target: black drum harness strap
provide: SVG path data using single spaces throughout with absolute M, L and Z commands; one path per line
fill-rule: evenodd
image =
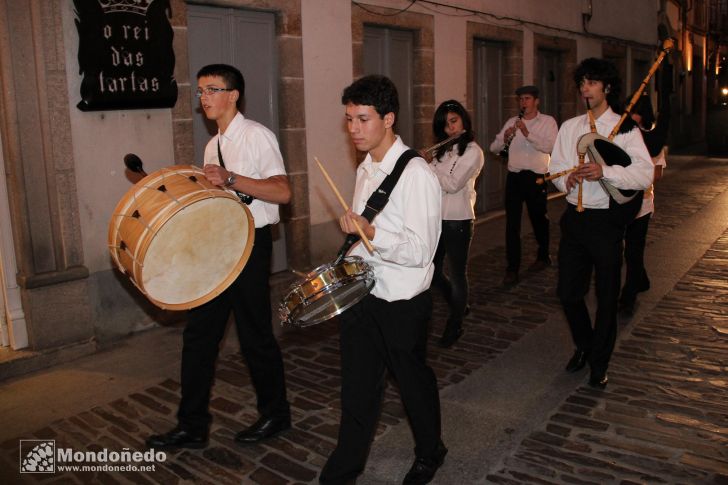
M 412 158 L 420 156 L 416 150 L 412 149 L 407 149 L 398 159 L 392 172 L 387 176 L 376 190 L 371 194 L 361 215 L 370 223 L 378 213 L 382 211 L 388 202 L 391 194 L 406 166 Z M 338 253 L 335 264 L 339 263 L 354 243 L 358 242 L 360 238 L 359 234 L 349 234 L 346 238 L 344 243 Z
M 236 190 L 234 190 L 235 194 L 237 195 L 241 202 L 249 206 L 255 198 L 252 196 L 243 193 Z M 218 159 L 219 163 L 222 168 L 226 168 L 222 155 L 220 145 L 219 136 L 217 142 Z

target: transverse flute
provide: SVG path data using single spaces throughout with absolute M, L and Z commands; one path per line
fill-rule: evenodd
M 431 146 L 420 151 L 420 153 L 426 154 L 432 152 L 445 145 L 457 139 L 467 131 L 462 129 L 461 131 L 452 135 L 446 139 Z

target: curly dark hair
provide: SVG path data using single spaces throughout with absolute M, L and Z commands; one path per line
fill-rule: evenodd
M 458 140 L 458 155 L 462 156 L 469 142 L 474 141 L 474 134 L 472 128 L 472 122 L 469 114 L 459 101 L 453 100 L 447 100 L 440 104 L 436 110 L 433 119 L 433 133 L 437 142 L 445 140 L 448 136 L 445 131 L 445 127 L 447 123 L 447 117 L 448 113 L 456 113 L 462 120 L 464 132 Z M 452 145 L 448 144 L 437 149 L 435 156 L 439 159 L 449 150 Z
M 379 75 L 367 75 L 355 81 L 349 86 L 344 89 L 341 100 L 343 105 L 350 103 L 357 105 L 368 106 L 373 106 L 382 119 L 386 114 L 392 112 L 395 116 L 395 125 L 397 119 L 399 108 L 399 103 L 397 90 L 395 85 L 389 78 Z
M 641 120 L 640 124 L 643 129 L 650 130 L 656 122 L 656 119 L 650 97 L 647 92 L 643 92 L 631 110 L 631 112 L 640 116 Z
M 586 58 L 575 68 L 573 79 L 578 90 L 584 79 L 603 82 L 605 91 L 608 90 L 606 97 L 607 102 L 614 112 L 620 112 L 620 106 L 619 101 L 621 93 L 621 80 L 618 70 L 612 62 L 604 59 L 592 58 Z
M 240 93 L 236 104 L 239 110 L 240 109 L 245 95 L 245 83 L 243 75 L 238 69 L 233 66 L 225 64 L 211 64 L 203 67 L 198 71 L 197 76 L 198 81 L 201 77 L 210 76 L 216 76 L 222 78 L 225 84 L 226 88 L 236 90 Z

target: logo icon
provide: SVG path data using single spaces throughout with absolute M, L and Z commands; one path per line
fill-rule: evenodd
M 20 473 L 55 473 L 55 440 L 20 440 Z
M 116 12 L 127 13 L 131 13 L 141 15 L 145 15 L 150 5 L 154 0 L 98 0 L 99 3 L 104 13 L 112 13 Z

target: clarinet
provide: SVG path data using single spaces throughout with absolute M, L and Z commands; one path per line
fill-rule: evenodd
M 509 148 L 511 143 L 515 137 L 516 133 L 514 131 L 513 135 L 506 140 L 503 149 L 499 152 L 499 156 L 505 160 L 508 160 L 509 152 Z M 524 114 L 525 109 L 521 109 L 518 114 L 517 120 L 514 124 L 514 128 L 516 123 L 521 120 Z

